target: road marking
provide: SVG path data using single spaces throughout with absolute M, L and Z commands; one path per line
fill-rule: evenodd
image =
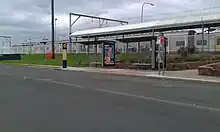
M 5 68 L 12 68 L 12 66 L 6 65 Z
M 220 108 L 216 108 L 212 107 L 199 105 L 195 104 L 186 103 L 174 101 L 162 99 L 151 97 L 143 96 L 132 94 L 121 92 L 119 92 L 108 90 L 97 88 L 93 88 L 93 90 L 101 92 L 103 92 L 117 95 L 130 97 L 152 101 L 160 103 L 175 105 L 185 107 L 194 108 L 198 109 L 211 111 L 216 112 L 220 112 Z M 52 83 L 65 85 L 69 86 L 73 86 L 79 88 L 86 88 L 82 86 L 77 84 L 68 83 L 59 81 L 50 80 L 34 79 L 33 77 L 33 81 L 34 80 L 44 81 Z
M 28 79 L 33 80 L 42 81 L 56 84 L 60 84 L 68 86 L 73 86 L 79 88 L 85 88 L 83 86 L 75 84 L 68 83 L 54 80 L 49 78 L 40 78 L 26 77 L 24 75 L 23 79 L 27 79 L 28 81 Z M 0 72 L 1 75 L 14 76 L 13 74 Z
M 180 102 L 168 100 L 156 98 L 154 97 L 150 97 L 138 95 L 132 94 L 121 92 L 119 92 L 108 90 L 97 88 L 92 88 L 92 90 L 99 91 L 99 92 L 103 92 L 117 95 L 131 97 L 135 98 L 142 99 L 149 101 L 152 101 L 165 104 L 175 105 L 185 107 L 198 109 L 202 110 L 206 110 L 216 112 L 220 112 L 220 108 L 216 108 L 207 106 L 205 106 L 194 104 Z M 28 77 L 24 77 L 24 79 L 27 79 L 41 81 L 47 82 L 55 84 L 59 84 L 68 86 L 72 86 L 76 88 L 84 89 L 85 87 L 82 86 L 77 84 L 62 82 L 63 81 L 58 81 L 46 78 L 36 78 Z M 0 73 L 0 74 L 4 75 L 8 75 L 13 76 L 12 74 Z
M 162 99 L 150 97 L 143 96 L 137 95 L 126 93 L 121 92 L 117 92 L 109 90 L 101 89 L 96 89 L 97 91 L 109 93 L 118 95 L 122 95 L 124 96 L 137 98 L 146 100 L 151 101 L 153 101 L 166 104 L 170 104 L 180 106 L 194 108 L 203 110 L 207 110 L 211 111 L 220 112 L 220 108 L 209 107 L 207 106 L 203 106 L 195 104 L 184 103 L 182 102 L 173 101 Z
M 185 81 L 183 80 L 194 81 L 207 82 L 216 83 L 220 83 L 220 81 L 218 80 L 210 80 L 198 78 L 194 78 L 180 77 L 169 76 L 155 75 L 144 75 L 147 77 L 156 78 L 163 79 L 167 79 L 180 80 Z
M 1 72 L 0 74 L 3 75 L 12 76 L 14 74 L 6 73 Z
M 161 82 L 157 84 L 152 84 L 153 86 L 166 87 L 170 88 L 174 86 L 172 84 L 162 83 Z
M 75 84 L 63 82 L 62 81 L 58 81 L 46 78 L 38 78 L 26 77 L 26 79 L 34 80 L 47 82 L 51 83 L 64 85 L 68 86 L 72 86 L 78 88 L 82 88 L 80 89 L 85 88 L 83 86 Z

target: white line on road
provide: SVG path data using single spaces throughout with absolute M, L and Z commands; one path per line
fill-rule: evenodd
M 190 81 L 194 81 L 207 82 L 216 83 L 220 83 L 220 81 L 218 80 L 214 80 L 210 79 L 210 80 L 199 78 L 195 78 L 181 77 L 168 76 L 156 75 L 146 75 L 144 76 L 154 78 L 167 79 L 182 80 L 182 81 L 186 80 Z
M 78 88 L 85 88 L 83 86 L 75 84 L 63 82 L 50 79 L 46 78 L 43 79 L 42 77 L 42 79 L 38 78 L 27 77 L 24 79 L 27 79 L 41 81 L 47 82 L 55 84 L 59 84 L 68 86 L 72 86 Z
M 124 96 L 137 98 L 146 100 L 153 101 L 161 103 L 168 104 L 176 105 L 186 107 L 194 108 L 204 110 L 206 110 L 220 112 L 220 108 L 209 107 L 207 106 L 203 106 L 195 104 L 192 104 L 179 102 L 167 100 L 156 98 L 143 96 L 137 95 L 126 93 L 121 92 L 117 92 L 109 90 L 101 89 L 96 89 L 97 91 L 111 93 L 111 94 L 122 95 Z
M 174 86 L 171 84 L 163 83 L 159 82 L 161 83 L 153 84 L 152 83 L 153 86 L 166 87 L 170 88 Z
M 13 74 L 7 73 L 2 73 L 4 72 L 0 73 L 2 75 L 13 76 Z
M 121 92 L 119 92 L 108 90 L 98 88 L 94 88 L 92 89 L 100 92 L 103 92 L 117 95 L 130 97 L 152 101 L 161 103 L 175 105 L 185 107 L 195 108 L 198 109 L 211 111 L 220 112 L 220 108 L 217 108 L 205 106 L 195 104 L 185 103 L 181 102 L 173 101 L 162 99 L 151 97 L 142 96 L 138 95 L 132 94 Z M 65 85 L 69 86 L 73 86 L 79 88 L 86 88 L 82 86 L 81 85 L 69 83 L 58 81 L 37 79 L 31 78 L 34 80 L 44 81 L 52 83 Z
M 216 112 L 220 112 L 220 108 L 216 108 L 207 106 L 205 106 L 194 104 L 180 102 L 168 100 L 156 98 L 154 97 L 150 97 L 138 95 L 128 93 L 120 92 L 119 92 L 108 90 L 97 88 L 93 88 L 93 90 L 101 92 L 103 92 L 117 95 L 131 97 L 135 98 L 142 99 L 149 101 L 152 101 L 160 103 L 175 105 L 185 107 L 193 108 L 202 110 L 206 110 Z M 59 84 L 69 86 L 73 86 L 73 87 L 82 89 L 86 87 L 84 87 L 83 86 L 76 84 L 63 82 L 61 81 L 57 81 L 50 79 L 46 78 L 44 79 L 40 78 L 24 77 L 24 79 L 27 79 L 41 81 L 47 82 L 55 84 Z M 0 73 L 0 74 L 4 75 L 8 75 L 13 76 L 12 74 Z

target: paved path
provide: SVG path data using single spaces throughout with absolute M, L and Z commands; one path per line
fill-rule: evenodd
M 59 67 L 55 69 L 58 69 L 68 71 L 78 71 L 91 72 L 95 72 L 109 74 L 118 75 L 135 76 L 144 76 L 149 78 L 153 78 L 177 80 L 193 81 L 206 82 L 215 83 L 219 83 L 220 85 L 220 77 L 210 76 L 206 76 L 198 75 L 198 71 L 196 70 L 175 71 L 166 71 L 165 70 L 164 75 L 162 71 L 160 72 L 160 76 L 158 71 L 147 70 L 139 70 L 121 69 L 115 69 L 97 68 L 83 68 L 75 67 L 61 68 Z
M 174 131 L 183 132 L 220 132 L 220 85 L 191 82 L 166 80 L 150 79 L 142 77 L 116 76 L 97 73 L 71 71 L 57 71 L 50 69 L 41 69 L 26 67 L 0 65 L 0 80 L 1 84 L 0 91 L 0 102 L 1 106 L 0 113 L 0 131 L 7 132 L 38 132 L 70 132 L 74 131 L 81 132 L 143 132 L 147 131 L 152 132 L 170 132 Z

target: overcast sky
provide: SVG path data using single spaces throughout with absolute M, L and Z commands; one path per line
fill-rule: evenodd
M 140 22 L 140 15 L 141 7 L 142 3 L 147 2 L 151 2 L 155 4 L 155 6 L 146 5 L 144 11 L 145 18 L 144 19 L 145 22 L 153 19 L 153 17 L 146 17 L 158 14 L 171 13 L 180 12 L 188 10 L 192 10 L 204 8 L 219 7 L 220 5 L 220 0 L 55 0 L 55 17 L 58 19 L 56 23 L 56 31 L 57 35 L 68 35 L 68 24 L 69 20 L 68 13 L 71 12 L 87 14 L 113 18 L 116 19 L 120 19 L 129 21 L 131 23 L 135 23 Z M 8 0 L 4 1 L 1 1 L 0 8 L 0 35 L 12 35 L 13 44 L 19 44 L 20 42 L 30 38 L 34 40 L 45 37 L 50 37 L 51 28 L 50 27 L 51 18 L 50 15 L 50 4 L 51 0 Z M 98 22 L 94 20 L 88 19 L 80 19 L 74 27 L 74 30 L 77 30 L 90 27 L 94 27 L 98 26 Z

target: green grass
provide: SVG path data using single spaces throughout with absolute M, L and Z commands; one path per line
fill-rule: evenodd
M 51 60 L 47 60 L 45 59 L 45 55 L 43 54 L 32 54 L 28 55 L 24 55 L 22 56 L 22 60 L 6 60 L 0 61 L 0 63 L 13 64 L 30 64 L 47 65 L 53 65 L 60 66 L 62 63 L 62 58 L 61 54 L 56 54 L 55 59 Z M 89 63 L 89 59 L 88 55 L 84 54 L 68 54 L 68 66 L 81 66 L 85 65 Z M 81 62 L 80 65 L 78 59 L 80 58 Z
M 53 65 L 58 66 L 62 65 L 62 55 L 60 54 L 56 54 L 55 59 L 51 60 L 46 60 L 44 54 L 27 54 L 29 55 L 24 55 L 22 56 L 22 60 L 4 60 L 0 61 L 0 63 L 11 64 L 30 64 L 47 65 Z M 100 54 L 96 56 L 95 54 L 90 54 L 90 55 L 82 53 L 83 54 L 68 54 L 67 57 L 68 62 L 68 66 L 73 66 L 77 67 L 90 66 L 88 65 L 92 62 L 101 62 L 101 58 L 102 58 Z M 128 61 L 140 59 L 140 56 L 138 56 L 135 54 L 117 54 L 116 56 L 116 60 L 128 60 Z
M 28 55 L 24 55 L 22 56 L 22 60 L 6 60 L 0 61 L 0 63 L 11 64 L 29 64 L 48 65 L 53 65 L 58 66 L 62 65 L 62 58 L 61 54 L 56 54 L 56 59 L 50 60 L 46 60 L 44 54 L 32 54 Z M 82 53 L 80 54 L 68 54 L 67 56 L 68 62 L 68 66 L 80 67 L 89 66 L 90 63 L 93 62 L 101 62 L 101 58 L 102 58 L 100 54 L 96 56 L 95 54 L 90 54 L 90 55 Z M 116 56 L 116 60 L 126 61 L 133 62 L 150 62 L 150 58 L 148 58 L 146 54 L 136 53 L 131 53 L 127 54 L 125 53 L 123 54 L 117 54 Z M 182 57 L 179 55 L 169 55 L 167 58 L 167 62 L 174 63 L 192 61 L 197 61 L 201 60 L 201 56 L 203 58 L 205 58 L 200 55 L 191 55 L 187 57 Z M 220 59 L 220 57 L 211 55 L 211 58 Z

